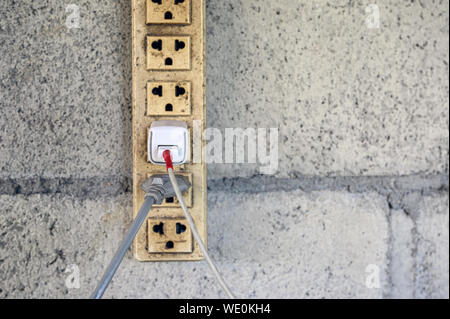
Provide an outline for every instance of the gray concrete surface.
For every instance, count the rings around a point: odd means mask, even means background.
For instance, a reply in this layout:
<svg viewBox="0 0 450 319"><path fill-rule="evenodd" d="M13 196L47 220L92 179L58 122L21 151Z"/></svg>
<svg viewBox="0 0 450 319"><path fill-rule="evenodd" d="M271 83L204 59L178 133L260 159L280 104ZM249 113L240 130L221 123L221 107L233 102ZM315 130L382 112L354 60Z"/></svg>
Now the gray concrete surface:
<svg viewBox="0 0 450 319"><path fill-rule="evenodd" d="M380 8L381 29L370 29L365 25L367 1L258 1L208 1L207 17L208 27L208 126L223 129L229 127L275 127L280 129L280 164L277 176L286 177L301 175L372 175L448 173L448 24L448 7L445 2L424 2L384 1ZM51 0L18 2L3 0L0 23L1 86L2 134L0 142L3 152L0 162L0 177L20 179L37 177L58 178L86 178L131 175L130 108L130 6L128 1L76 1L81 13L80 29L66 29L66 5L76 2ZM210 177L251 176L259 169L254 165L214 165L210 171Z"/></svg>
<svg viewBox="0 0 450 319"><path fill-rule="evenodd" d="M243 297L338 298L449 298L448 154L449 102L448 4L441 1L380 1L380 28L368 28L366 10L371 1L207 0L208 126L223 130L229 127L279 127L279 169L273 176L260 176L257 165L209 165L209 236L211 252L238 295ZM131 220L131 75L130 2L126 1L43 0L38 2L1 0L0 23L0 298L82 298L88 295ZM204 263L146 264L134 262L130 253L106 297L164 298L223 297ZM81 14L80 29L66 28L68 4L78 4ZM71 264L80 267L80 289L67 289L66 281L72 273ZM369 289L365 283L377 273L381 287Z"/></svg>
<svg viewBox="0 0 450 319"><path fill-rule="evenodd" d="M19 2L2 0L0 31L1 73L0 77L2 117L0 122L2 155L0 159L0 178L15 178L22 179L36 177L62 178L66 177L85 178L103 176L131 175L131 160L128 155L131 149L131 96L131 70L130 3L126 1L33 1ZM78 4L81 13L80 29L67 29L66 24L66 6L72 3Z"/></svg>
<svg viewBox="0 0 450 319"><path fill-rule="evenodd" d="M209 63L208 80L209 124L215 127L278 127L280 131L280 167L277 176L318 175L380 175L448 172L448 5L442 1L412 2L391 0L379 2L381 29L368 29L365 24L365 10L372 1L260 1L210 1L208 13L208 43ZM254 167L228 167L220 165L210 172L212 176L250 176L258 170Z"/></svg>
<svg viewBox="0 0 450 319"><path fill-rule="evenodd" d="M416 297L423 298L432 298L449 297L449 251L448 247L449 243L449 232L448 197L428 197L419 204L419 215L416 222L417 232L418 238L416 238L417 244L417 254L415 260L416 275L415 284Z"/></svg>
<svg viewBox="0 0 450 319"><path fill-rule="evenodd" d="M209 244L212 255L237 295L244 298L402 298L421 297L448 298L448 194L426 196L420 200L414 218L402 211L391 210L387 199L374 191L362 194L343 191L321 191L305 192L297 190L251 194L216 191L209 192ZM50 195L14 196L4 195L0 197L2 234L0 245L0 298L83 298L89 295L130 222L131 196L106 197L95 200L83 200L63 195ZM225 297L216 284L205 263L137 263L129 253L107 293L107 298L210 298ZM73 273L73 264L79 268L79 288L68 289L66 283ZM374 286L368 285L374 268L379 276Z"/></svg>
<svg viewBox="0 0 450 319"><path fill-rule="evenodd" d="M419 193L406 195L408 203L402 211L391 211L391 230L393 237L391 248L391 258L390 266L393 288L390 292L392 298L449 298L449 260L448 256L449 236L449 202L448 196L430 195L423 198Z"/></svg>

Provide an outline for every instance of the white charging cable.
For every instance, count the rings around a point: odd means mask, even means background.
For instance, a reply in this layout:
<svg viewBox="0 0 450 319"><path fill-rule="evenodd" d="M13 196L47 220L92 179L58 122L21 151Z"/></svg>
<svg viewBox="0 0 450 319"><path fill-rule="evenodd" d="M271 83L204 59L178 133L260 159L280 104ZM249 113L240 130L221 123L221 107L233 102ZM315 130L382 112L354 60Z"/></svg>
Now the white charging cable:
<svg viewBox="0 0 450 319"><path fill-rule="evenodd" d="M179 202L180 202L183 211L190 227L194 237L198 244L203 254L213 273L216 277L222 287L230 299L235 299L233 294L220 274L217 268L214 263L210 257L206 248L197 229L185 202L181 192L174 172L171 158L170 151L166 150L163 155L166 162L168 174L173 187Z"/></svg>

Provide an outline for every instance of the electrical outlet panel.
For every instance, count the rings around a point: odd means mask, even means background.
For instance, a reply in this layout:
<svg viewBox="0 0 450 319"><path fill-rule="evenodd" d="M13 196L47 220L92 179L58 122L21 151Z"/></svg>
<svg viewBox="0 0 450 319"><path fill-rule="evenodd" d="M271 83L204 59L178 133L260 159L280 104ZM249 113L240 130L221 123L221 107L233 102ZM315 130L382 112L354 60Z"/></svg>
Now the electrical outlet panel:
<svg viewBox="0 0 450 319"><path fill-rule="evenodd" d="M191 115L191 84L187 81L181 81L179 82L149 82L147 85L147 115L154 116L187 116Z"/></svg>
<svg viewBox="0 0 450 319"><path fill-rule="evenodd" d="M206 126L206 116L205 71L206 67L205 52L205 6L206 0L154 0L132 0L133 78L133 207L135 217L144 201L145 194L141 189L141 184L154 174L166 174L165 166L151 163L148 156L148 141L150 129L155 122L164 121L181 121L186 123L189 133L188 161L184 164L174 166L175 174L187 175L193 187L183 195L201 237L207 246L207 189L205 155L203 151L204 143L201 138ZM133 254L138 261L196 261L204 258L198 244L193 240L190 228L186 224L185 216L176 198L168 198L160 205L154 206L146 223L147 227L142 227L138 233L133 245ZM186 231L180 234L176 233L178 223L186 226ZM164 223L163 234L154 231L154 226Z"/></svg>
<svg viewBox="0 0 450 319"><path fill-rule="evenodd" d="M148 70L189 70L191 61L190 58L190 36L147 36L147 66Z"/></svg>
<svg viewBox="0 0 450 319"><path fill-rule="evenodd" d="M147 0L146 17L146 24L191 24L191 0Z"/></svg>
<svg viewBox="0 0 450 319"><path fill-rule="evenodd" d="M191 230L186 220L184 219L148 219L148 253L153 254L157 253L162 254L168 253L170 254L177 253L192 253L193 249L193 240Z"/></svg>

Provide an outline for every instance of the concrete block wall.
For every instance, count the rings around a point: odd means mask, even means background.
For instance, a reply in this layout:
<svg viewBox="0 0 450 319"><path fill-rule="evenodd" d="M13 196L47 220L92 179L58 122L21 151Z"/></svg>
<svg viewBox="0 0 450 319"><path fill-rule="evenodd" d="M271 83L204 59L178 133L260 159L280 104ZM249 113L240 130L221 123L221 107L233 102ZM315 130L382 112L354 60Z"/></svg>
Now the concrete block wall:
<svg viewBox="0 0 450 319"><path fill-rule="evenodd" d="M244 298L449 298L448 87L448 6L443 2L373 1L207 0L208 126L223 131L227 128L279 128L279 167L274 175L261 175L258 164L211 164L208 169L209 245L213 258L237 295ZM131 221L131 11L129 1L3 1L0 12L0 252L0 298L88 298ZM204 263L137 263L129 253L107 293L107 298L208 298L225 297ZM80 28L67 28L70 4L80 9ZM379 29L367 24L374 7L379 9ZM71 282L75 272L79 273L79 288Z"/></svg>

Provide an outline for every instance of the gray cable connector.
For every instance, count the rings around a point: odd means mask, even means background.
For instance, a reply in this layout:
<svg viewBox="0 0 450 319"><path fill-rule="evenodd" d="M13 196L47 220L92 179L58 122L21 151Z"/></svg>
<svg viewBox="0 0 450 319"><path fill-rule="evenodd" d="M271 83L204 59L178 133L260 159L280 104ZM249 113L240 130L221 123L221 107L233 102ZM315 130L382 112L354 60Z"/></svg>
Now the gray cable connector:
<svg viewBox="0 0 450 319"><path fill-rule="evenodd" d="M154 175L141 185L142 190L146 193L145 197L148 198L150 197L154 199L156 205L160 205L165 198L176 197L176 193L173 187L168 175ZM188 178L184 176L180 175L176 175L176 179L178 183L181 193L188 191L191 186L191 184Z"/></svg>

